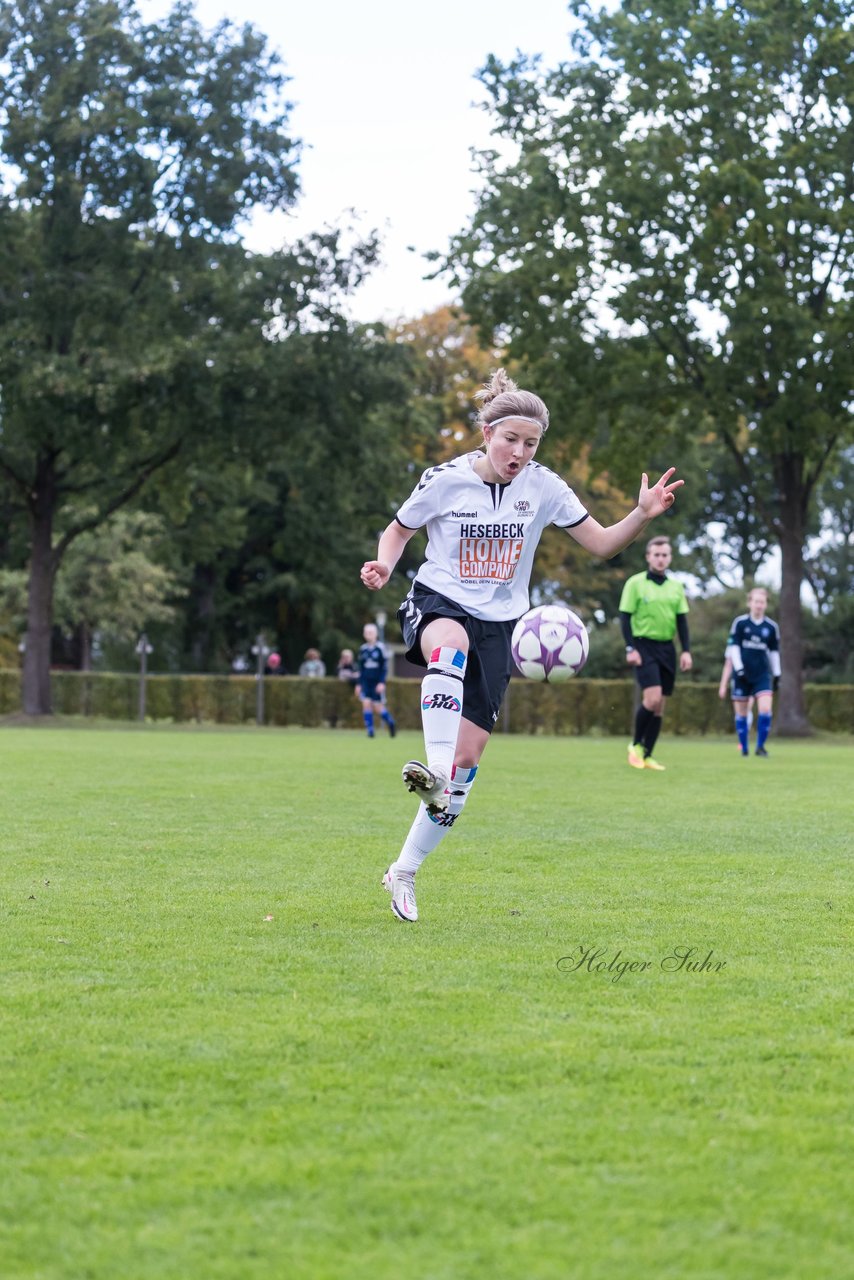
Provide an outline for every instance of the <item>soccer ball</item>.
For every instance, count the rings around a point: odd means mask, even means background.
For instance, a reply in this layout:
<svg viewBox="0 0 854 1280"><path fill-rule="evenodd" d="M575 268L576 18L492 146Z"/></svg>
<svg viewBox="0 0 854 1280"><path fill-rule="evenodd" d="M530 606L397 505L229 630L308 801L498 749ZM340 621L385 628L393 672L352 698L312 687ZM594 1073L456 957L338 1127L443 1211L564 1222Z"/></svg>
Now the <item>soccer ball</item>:
<svg viewBox="0 0 854 1280"><path fill-rule="evenodd" d="M581 619L564 605L544 605L531 609L519 619L513 631L511 641L512 656L520 672L529 679L553 682L563 681L577 673L585 664L589 649L588 633Z"/></svg>

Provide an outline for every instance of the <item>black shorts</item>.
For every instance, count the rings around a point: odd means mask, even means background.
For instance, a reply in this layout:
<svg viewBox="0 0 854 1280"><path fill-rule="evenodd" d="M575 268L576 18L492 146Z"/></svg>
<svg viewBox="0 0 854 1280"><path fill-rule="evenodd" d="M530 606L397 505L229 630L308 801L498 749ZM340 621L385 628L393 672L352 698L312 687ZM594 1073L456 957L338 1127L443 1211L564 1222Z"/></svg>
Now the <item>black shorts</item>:
<svg viewBox="0 0 854 1280"><path fill-rule="evenodd" d="M663 696L670 696L673 692L676 675L676 650L673 641L663 641L635 637L634 646L641 656L642 664L635 668L636 679L642 689L661 685Z"/></svg>
<svg viewBox="0 0 854 1280"><path fill-rule="evenodd" d="M463 717L490 734L494 727L514 666L511 653L511 637L515 622L486 621L471 617L461 605L415 582L398 612L403 639L407 647L406 658L415 665L427 667L420 646L420 634L427 623L438 616L458 619L464 627L469 639L469 652L463 683Z"/></svg>

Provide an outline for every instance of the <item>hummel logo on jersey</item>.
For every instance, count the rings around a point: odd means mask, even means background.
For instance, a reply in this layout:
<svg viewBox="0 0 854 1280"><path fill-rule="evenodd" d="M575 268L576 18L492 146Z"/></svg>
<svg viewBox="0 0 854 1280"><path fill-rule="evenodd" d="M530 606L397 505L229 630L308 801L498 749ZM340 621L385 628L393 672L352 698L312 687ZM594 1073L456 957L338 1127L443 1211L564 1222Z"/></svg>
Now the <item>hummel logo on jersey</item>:
<svg viewBox="0 0 854 1280"><path fill-rule="evenodd" d="M449 462L437 464L437 465L426 470L422 476L417 487L420 490L436 475L447 469L452 464Z"/></svg>
<svg viewBox="0 0 854 1280"><path fill-rule="evenodd" d="M461 703L459 699L451 694L438 692L433 694L429 694L424 697L421 704L423 710L447 710L453 712L461 712Z"/></svg>

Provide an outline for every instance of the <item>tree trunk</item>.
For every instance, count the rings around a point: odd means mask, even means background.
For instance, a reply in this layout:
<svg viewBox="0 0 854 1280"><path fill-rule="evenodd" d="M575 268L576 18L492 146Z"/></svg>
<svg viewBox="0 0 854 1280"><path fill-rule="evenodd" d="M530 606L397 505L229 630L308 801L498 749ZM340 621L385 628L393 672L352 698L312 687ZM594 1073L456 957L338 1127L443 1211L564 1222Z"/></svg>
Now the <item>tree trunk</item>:
<svg viewBox="0 0 854 1280"><path fill-rule="evenodd" d="M790 486L783 490L785 497L781 512L780 545L782 561L782 574L779 617L782 671L775 729L780 736L801 737L810 735L812 731L806 713L803 686L803 659L804 649L800 593L804 574L803 550L805 534L805 523L802 513L803 504L800 488L792 485L790 476Z"/></svg>
<svg viewBox="0 0 854 1280"><path fill-rule="evenodd" d="M193 636L190 646L192 669L197 672L207 671L211 669L215 636L216 610L215 590L216 586L216 568L211 565L195 565L191 592L195 599L195 610ZM193 610L188 614L193 619Z"/></svg>
<svg viewBox="0 0 854 1280"><path fill-rule="evenodd" d="M30 510L31 538L31 554L29 574L27 628L23 667L23 712L29 716L50 715L51 709L50 669L53 592L56 564L52 543L53 501L52 473L44 478L48 482L39 486Z"/></svg>

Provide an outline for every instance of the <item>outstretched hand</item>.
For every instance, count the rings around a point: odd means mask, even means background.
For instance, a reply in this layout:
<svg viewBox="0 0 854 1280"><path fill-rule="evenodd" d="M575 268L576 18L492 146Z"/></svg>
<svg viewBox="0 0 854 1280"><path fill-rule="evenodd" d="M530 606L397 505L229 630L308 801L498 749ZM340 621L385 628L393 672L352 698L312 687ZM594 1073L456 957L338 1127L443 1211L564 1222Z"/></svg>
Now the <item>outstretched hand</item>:
<svg viewBox="0 0 854 1280"><path fill-rule="evenodd" d="M671 466L661 477L654 486L649 487L647 474L643 472L638 502L638 506L648 520L661 514L672 506L675 500L675 491L684 484L684 480L680 479L668 483L677 470Z"/></svg>

